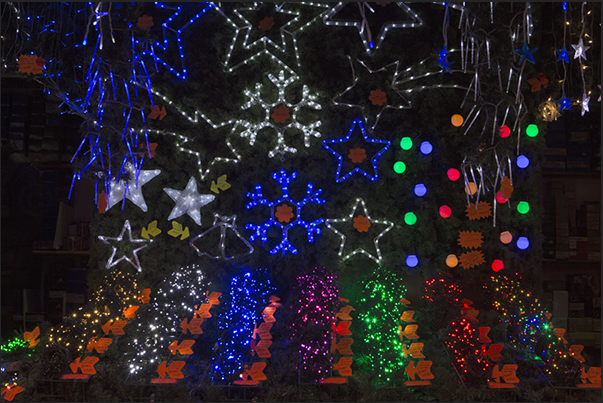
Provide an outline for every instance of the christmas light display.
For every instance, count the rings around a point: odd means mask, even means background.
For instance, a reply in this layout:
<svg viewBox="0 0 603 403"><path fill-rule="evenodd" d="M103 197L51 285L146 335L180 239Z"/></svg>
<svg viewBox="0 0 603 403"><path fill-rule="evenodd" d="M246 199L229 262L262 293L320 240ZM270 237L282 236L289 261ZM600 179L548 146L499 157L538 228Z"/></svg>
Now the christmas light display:
<svg viewBox="0 0 603 403"><path fill-rule="evenodd" d="M398 323L404 307L399 301L407 291L400 276L385 268L381 268L365 285L360 303L356 304L358 308L358 317L363 326L363 334L362 345L358 347L358 352L366 355L368 359L366 363L371 372L375 372L380 383L391 384L396 380L401 379L408 360L403 351L405 344L398 335Z"/></svg>
<svg viewBox="0 0 603 403"><path fill-rule="evenodd" d="M280 243L270 250L270 254L275 254L281 249L283 253L290 252L297 255L297 249L289 242L288 231L295 226L301 226L306 230L308 238L308 242L313 243L315 234L320 234L321 230L317 227L325 221L321 218L309 223L301 218L301 212L303 207L309 203L324 204L325 200L318 197L322 193L321 189L314 191L312 183L308 183L305 197L301 200L296 202L289 195L288 184L297 177L297 173L292 173L289 177L283 169L278 173L273 173L272 178L281 185L281 197L276 200L271 202L264 198L260 184L255 186L255 193L247 193L247 197L252 198L251 202L247 203L246 208L250 209L258 205L264 205L271 209L271 217L263 224L258 225L254 224L246 224L245 228L255 231L249 238L252 242L259 237L264 245L268 240L267 230L272 226L276 226L281 229L282 237ZM295 206L295 212L291 208Z"/></svg>
<svg viewBox="0 0 603 403"><path fill-rule="evenodd" d="M383 258L379 246L379 239L394 227L394 223L389 221L372 219L368 214L364 200L357 198L349 216L338 219L326 219L325 224L328 228L337 234L341 239L340 248L338 254L343 261L344 261L352 257L358 253L361 253L375 261L377 264L381 264ZM374 238L374 243L376 252L376 256L368 252L363 247L358 247L344 256L344 251L346 240L346 236L335 227L332 223L348 223L352 222L359 204L361 204L364 212L364 217L366 217L371 225L376 224L387 225L387 227Z"/></svg>
<svg viewBox="0 0 603 403"><path fill-rule="evenodd" d="M346 305L338 309L339 311L335 315L339 322L335 319L331 327L331 346L330 350L333 362L337 361L333 366L333 370L336 370L340 376L332 376L321 380L320 383L331 383L336 384L347 383L347 377L352 376L352 370L351 366L353 362L353 352L350 348L354 341L350 329L353 319L349 314L355 309L350 305ZM341 302L345 304L350 301L340 297Z"/></svg>
<svg viewBox="0 0 603 403"><path fill-rule="evenodd" d="M168 218L168 222L185 214L189 215L197 225L201 226L201 217L200 208L214 200L216 196L209 194L202 195L197 192L197 184L195 178L191 177L183 191L179 191L175 189L167 188L163 189L176 204L172 210Z"/></svg>
<svg viewBox="0 0 603 403"><path fill-rule="evenodd" d="M331 326L336 319L335 312L340 303L338 281L337 276L323 269L314 268L314 270L302 275L298 276L293 291L298 297L293 300L297 301L289 308L294 312L294 320L291 328L292 335L289 341L299 347L299 364L297 368L299 372L299 379L303 382L317 382L327 377L334 363L330 351L330 345L332 340L331 331Z"/></svg>
<svg viewBox="0 0 603 403"><path fill-rule="evenodd" d="M121 201L123 210L126 198L130 200L144 212L147 212L148 208L142 193L142 187L151 180L160 174L162 170L140 170L141 167L135 168L133 164L124 160L124 163L114 182L112 182L108 195L107 202L108 210ZM123 175L122 179L119 178Z"/></svg>
<svg viewBox="0 0 603 403"><path fill-rule="evenodd" d="M199 256L207 256L212 259L219 259L228 260L235 259L252 254L254 250L253 246L239 233L236 223L236 215L230 216L224 216L214 213L214 221L212 227L193 238L189 243L195 250ZM213 252L207 252L208 249L213 249L217 246L207 244L207 240L216 229L220 231L218 246L219 253ZM229 244L227 249L226 245L227 229L229 234L234 232L234 239L232 235L229 238ZM239 243L238 247L230 244L232 241ZM240 245L241 241L244 246Z"/></svg>
<svg viewBox="0 0 603 403"><path fill-rule="evenodd" d="M261 269L257 270L245 270L232 276L230 280L228 295L225 294L222 302L223 308L218 315L218 326L222 331L218 338L214 354L211 358L211 371L214 381L218 383L231 383L236 380L246 364L251 360L250 347L253 340L254 325L262 320L262 312L269 298L275 291L269 280L267 270Z"/></svg>
<svg viewBox="0 0 603 403"><path fill-rule="evenodd" d="M280 153L296 153L298 149L288 146L285 142L284 134L289 130L296 129L302 132L304 136L304 144L306 148L310 147L310 137L320 138L321 134L317 130L323 122L317 120L309 124L302 124L297 120L297 115L301 108L310 108L316 110L322 110L321 105L316 102L317 95L310 93L307 85L303 85L302 98L297 104L288 102L285 95L286 88L300 78L293 74L285 80L285 72L281 71L278 77L268 73L269 80L278 88L278 99L274 102L270 103L264 100L262 93L262 85L256 82L255 91L245 90L245 94L250 100L242 106L242 110L247 110L257 105L265 111L265 119L259 123L253 123L243 119L239 121L244 130L240 133L241 137L248 138L250 145L254 145L258 132L267 127L273 129L277 135L277 146L268 153L270 158ZM277 120L275 113L281 111L285 112L282 121ZM285 123L289 121L286 125L275 123Z"/></svg>
<svg viewBox="0 0 603 403"><path fill-rule="evenodd" d="M105 266L108 269L116 265L123 260L127 261L129 263L140 272L142 269L137 253L141 250L147 247L149 242L153 240L139 239L133 239L129 220L126 220L118 237L98 236L99 239L106 244L111 245L110 241L114 241L121 244L123 241L124 232L128 231L129 242L135 244L144 243L144 245L132 250L132 259L125 254L116 260L114 259L117 252L117 247L112 245L112 253Z"/></svg>
<svg viewBox="0 0 603 403"><path fill-rule="evenodd" d="M355 5L350 3L340 2L334 7L323 17L323 21L326 25L333 26L354 27L358 29L359 33L367 54L372 55L381 45L387 33L390 29L409 28L418 28L423 26L423 21L409 6L402 2L395 3L398 7L402 9L405 15L411 18L411 22L390 21L382 25L374 41L366 15L367 12L376 13L369 3L356 3L359 9L360 19L357 18L353 20L336 18L337 14L345 7L354 7ZM381 11L391 13L391 10Z"/></svg>
<svg viewBox="0 0 603 403"><path fill-rule="evenodd" d="M360 173L372 181L378 180L377 167L377 161L388 149L392 142L367 137L363 124L361 120L354 120L350 129L346 137L339 139L323 140L324 147L330 151L338 160L338 166L335 179L337 183L344 181L356 172ZM370 161L374 173L372 175L355 164L355 161L349 162L344 156L353 146L360 146L367 150L374 150L368 154L372 157L365 160ZM357 124L363 137L362 141L356 133L352 138L352 134L357 132ZM342 177L342 166L346 166L346 172ZM364 160L358 162L362 163Z"/></svg>

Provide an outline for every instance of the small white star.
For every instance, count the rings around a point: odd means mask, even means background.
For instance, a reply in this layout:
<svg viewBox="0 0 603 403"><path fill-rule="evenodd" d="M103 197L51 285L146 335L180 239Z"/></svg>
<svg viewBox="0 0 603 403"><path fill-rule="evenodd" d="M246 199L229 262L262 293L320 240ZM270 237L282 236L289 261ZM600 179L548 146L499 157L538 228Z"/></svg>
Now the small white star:
<svg viewBox="0 0 603 403"><path fill-rule="evenodd" d="M141 208L143 212L147 212L148 209L142 193L142 186L161 173L161 170L140 170L137 176L136 170L132 163L127 163L124 168L124 173L121 175L126 179L120 179L119 182L113 182L111 187L110 194L108 198L108 205L107 210L114 206L116 204L123 201L124 197L131 200L136 205Z"/></svg>
<svg viewBox="0 0 603 403"><path fill-rule="evenodd" d="M582 107L581 116L584 116L585 112L589 112L589 106L590 96L589 98L585 92L583 95L583 96L581 104Z"/></svg>
<svg viewBox="0 0 603 403"><path fill-rule="evenodd" d="M578 44L576 45L571 45L575 50L574 59L581 57L586 61L586 57L584 52L590 48L589 46L584 46L582 37L581 39L580 37Z"/></svg>
<svg viewBox="0 0 603 403"><path fill-rule="evenodd" d="M188 182L186 188L182 191L168 188L164 188L164 190L176 203L176 205L171 212L168 221L172 220L185 214L189 215L194 220L197 225L201 226L201 219L200 208L214 200L215 196L210 194L202 195L197 192L197 184L195 178L191 177Z"/></svg>
<svg viewBox="0 0 603 403"><path fill-rule="evenodd" d="M125 260L128 262L140 272L142 270L139 259L138 260L137 252L147 247L148 243L142 246L133 250L133 257L134 261L129 258L125 255L116 260L114 260L115 255L117 251L117 246L112 246L113 251L105 267L108 269L118 264L120 261ZM136 243L147 243L152 241L144 239L132 239L131 227L129 222L130 221L126 220L119 236L115 237L98 236L99 239L106 244L111 244L107 241L111 240L119 242L123 242L123 237L126 230L128 230L129 242Z"/></svg>

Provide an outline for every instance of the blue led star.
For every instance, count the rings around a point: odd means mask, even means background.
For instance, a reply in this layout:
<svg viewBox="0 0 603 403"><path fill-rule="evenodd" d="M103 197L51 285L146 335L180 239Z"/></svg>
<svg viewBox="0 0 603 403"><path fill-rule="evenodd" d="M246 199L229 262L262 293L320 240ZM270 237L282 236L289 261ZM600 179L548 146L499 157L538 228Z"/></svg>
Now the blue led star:
<svg viewBox="0 0 603 403"><path fill-rule="evenodd" d="M325 200L318 197L322 192L322 188L314 191L312 183L308 183L307 187L306 196L300 202L293 201L288 192L288 186L291 181L296 178L297 173L292 173L289 177L283 169L278 173L273 173L271 177L281 185L282 196L276 200L271 202L266 199L263 195L261 187L259 184L255 186L255 193L247 193L247 196L253 200L246 205L248 209L258 205L264 205L270 208L271 212L270 218L263 224L247 224L244 228L253 230L255 232L249 237L250 241L254 241L259 236L264 245L267 241L267 230L274 225L280 229L282 236L281 242L276 246L270 250L270 254L276 254L280 249L285 253L288 251L294 254L298 253L297 249L290 244L288 236L288 230L295 226L301 226L305 228L308 236L308 242L312 243L314 239L314 234L320 234L321 230L317 227L324 222L324 219L318 219L312 222L307 222L301 218L301 211L304 206L309 203L324 204Z"/></svg>
<svg viewBox="0 0 603 403"><path fill-rule="evenodd" d="M514 52L521 56L518 64L522 64L525 60L529 61L534 64L535 62L533 55L534 52L538 50L538 48L529 49L531 48L529 48L527 43L525 42L524 41L522 49L515 49Z"/></svg>
<svg viewBox="0 0 603 403"><path fill-rule="evenodd" d="M563 60L567 63L569 63L568 55L568 52L565 46L562 49L556 50L557 55L558 53L558 57L557 61ZM571 54L571 50L569 53L570 54Z"/></svg>
<svg viewBox="0 0 603 403"><path fill-rule="evenodd" d="M385 140L380 140L367 137L362 121L358 119L355 119L346 137L340 139L324 140L322 145L339 159L336 175L336 182L338 183L343 181L349 177L355 172L359 172L372 181L378 180L377 169L377 160L390 146L392 142ZM352 147L360 147L365 150L364 158L360 161L352 157L351 151ZM374 172L374 176L369 174L360 167L366 165L366 161L370 161ZM342 177L340 177L342 165L352 165L355 167ZM363 139L358 135L352 136L356 131L357 124L360 129ZM369 152L369 148L377 151L373 154ZM346 147L339 146L346 142ZM372 154L372 159L367 157ZM350 153L349 156L344 154Z"/></svg>
<svg viewBox="0 0 603 403"><path fill-rule="evenodd" d="M570 102L574 99L566 97L565 93L563 93L562 99L555 101L560 105L560 109L559 110L561 111L565 109L571 110L571 106Z"/></svg>
<svg viewBox="0 0 603 403"><path fill-rule="evenodd" d="M187 75L187 71L184 64L184 52L180 33L209 10L216 7L213 3L204 2L206 3L192 3L189 7L201 5L206 5L189 20L184 20L181 14L183 7L176 7L169 5L164 5L160 3L156 3L157 7L174 10L176 12L162 24L163 34L164 38L162 42L152 41L150 49L143 52L143 55L150 55L155 61L155 66L157 66L157 61L164 65L168 70L179 78L185 80ZM177 46L180 63L179 67L173 66L171 61L173 57L171 50L175 45Z"/></svg>

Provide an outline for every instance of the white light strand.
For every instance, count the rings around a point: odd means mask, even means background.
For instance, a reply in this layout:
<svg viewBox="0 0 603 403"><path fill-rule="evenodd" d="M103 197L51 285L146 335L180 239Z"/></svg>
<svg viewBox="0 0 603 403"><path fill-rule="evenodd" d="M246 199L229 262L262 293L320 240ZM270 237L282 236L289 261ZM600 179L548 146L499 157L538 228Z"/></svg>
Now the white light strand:
<svg viewBox="0 0 603 403"><path fill-rule="evenodd" d="M110 241L123 242L123 235L127 230L130 243L145 243L144 245L133 250L133 260L126 256L122 256L115 261L115 257L117 250L117 246L112 246L112 253L105 266L107 270L124 260L130 263L138 272L142 271L137 252L147 247L149 242L153 240L139 239L133 239L132 236L129 220L126 220L119 236L118 237L98 236L98 239L106 244L110 245Z"/></svg>

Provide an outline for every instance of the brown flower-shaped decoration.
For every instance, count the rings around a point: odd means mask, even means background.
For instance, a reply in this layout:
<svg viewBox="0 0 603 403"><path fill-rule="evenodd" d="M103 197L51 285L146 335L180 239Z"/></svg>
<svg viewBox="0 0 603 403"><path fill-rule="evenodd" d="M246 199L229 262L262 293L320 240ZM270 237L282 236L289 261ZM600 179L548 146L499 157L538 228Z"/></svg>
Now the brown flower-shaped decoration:
<svg viewBox="0 0 603 403"><path fill-rule="evenodd" d="M271 29L274 26L275 22L273 17L265 17L259 22L258 29L259 29L263 31L267 31Z"/></svg>
<svg viewBox="0 0 603 403"><path fill-rule="evenodd" d="M362 148L357 147L357 148L350 149L348 156L353 163L362 163L367 157L366 150Z"/></svg>
<svg viewBox="0 0 603 403"><path fill-rule="evenodd" d="M358 215L357 217L354 217L354 228L355 228L360 232L368 232L368 230L371 225L368 218L362 215Z"/></svg>
<svg viewBox="0 0 603 403"><path fill-rule="evenodd" d="M277 207L277 211L275 214L279 222L284 223L282 222L288 223L294 215L292 211L292 207L286 204L283 204Z"/></svg>
<svg viewBox="0 0 603 403"><path fill-rule="evenodd" d="M373 105L377 105L381 106L382 105L387 101L387 97L385 92L379 89L370 92L370 94L369 98L371 101Z"/></svg>
<svg viewBox="0 0 603 403"><path fill-rule="evenodd" d="M280 123L285 123L286 120L290 117L289 110L289 109L283 106L276 107L273 111L272 115L271 115L275 122Z"/></svg>

